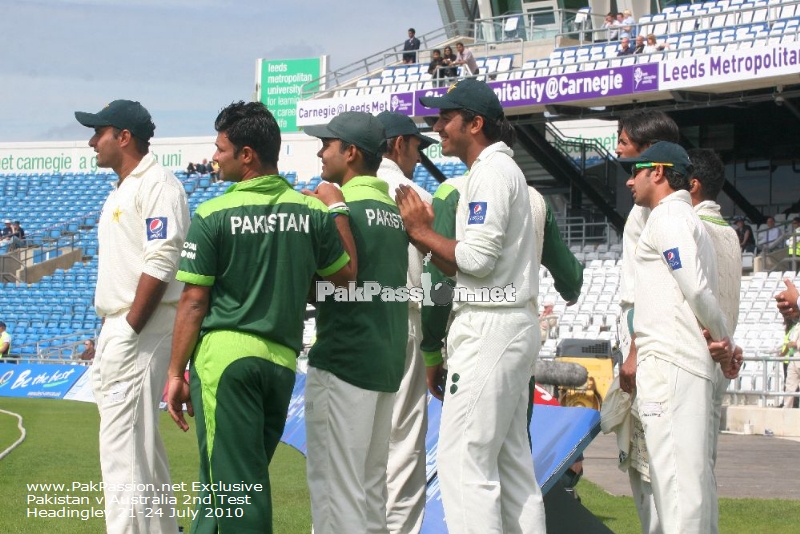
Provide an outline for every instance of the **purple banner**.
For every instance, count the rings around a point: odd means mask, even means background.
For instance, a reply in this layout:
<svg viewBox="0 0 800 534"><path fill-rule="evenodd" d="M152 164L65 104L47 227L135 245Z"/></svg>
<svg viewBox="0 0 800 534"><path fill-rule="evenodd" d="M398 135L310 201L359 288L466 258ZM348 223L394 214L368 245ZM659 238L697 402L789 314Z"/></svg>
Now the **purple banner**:
<svg viewBox="0 0 800 534"><path fill-rule="evenodd" d="M412 115L414 106L414 93L396 93L392 95L390 102L391 111L407 115Z"/></svg>
<svg viewBox="0 0 800 534"><path fill-rule="evenodd" d="M624 96L647 91L657 91L659 87L657 64L642 64L524 79L489 82L504 108L509 108L563 103L572 101L600 99L606 97ZM439 110L426 108L419 103L419 97L439 96L447 92L447 87L433 89L419 90L414 93L414 116L424 116L437 115Z"/></svg>

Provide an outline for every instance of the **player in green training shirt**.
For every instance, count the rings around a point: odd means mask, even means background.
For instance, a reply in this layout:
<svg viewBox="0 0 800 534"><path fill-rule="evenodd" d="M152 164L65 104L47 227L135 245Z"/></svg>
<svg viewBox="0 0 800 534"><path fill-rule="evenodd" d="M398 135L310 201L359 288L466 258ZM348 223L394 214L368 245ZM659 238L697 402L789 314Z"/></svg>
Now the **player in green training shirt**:
<svg viewBox="0 0 800 534"><path fill-rule="evenodd" d="M168 410L181 429L188 430L181 407L185 401L189 415L195 415L200 458L199 482L205 485L197 496L202 498L191 532L272 532L272 512L268 466L282 434L295 378L295 359L301 348L305 303L315 273L340 286L355 278L357 269L353 236L346 218L334 220L323 202L296 192L278 173L277 165L281 139L278 124L263 104L238 102L222 110L215 123L217 134L215 157L223 179L235 182L223 195L198 206L183 247L177 279L186 283L177 311L169 372ZM331 203L343 200L340 192L330 184L321 187ZM191 357L190 384L184 380L184 370Z"/></svg>
<svg viewBox="0 0 800 534"><path fill-rule="evenodd" d="M375 177L386 145L384 128L377 118L367 113L345 112L338 115L326 126L305 127L306 133L322 139L323 145L318 154L322 161L322 179L340 184L347 205L341 217L349 216L359 259L358 281L349 289L332 294L330 284L317 283L317 339L309 354L305 412L308 454L307 471L315 534L329 534L386 532L386 471L394 396L403 375L408 334L408 301L402 299L402 292L407 292L408 238L398 210L388 193L388 183Z"/></svg>

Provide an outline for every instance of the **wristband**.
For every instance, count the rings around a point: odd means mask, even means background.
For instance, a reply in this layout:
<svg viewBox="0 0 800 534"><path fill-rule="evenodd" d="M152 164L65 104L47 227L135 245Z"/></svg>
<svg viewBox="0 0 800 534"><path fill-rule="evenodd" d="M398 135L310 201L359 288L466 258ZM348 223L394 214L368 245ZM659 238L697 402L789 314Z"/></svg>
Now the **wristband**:
<svg viewBox="0 0 800 534"><path fill-rule="evenodd" d="M335 211L329 211L329 215L334 219L339 216L341 215L342 216L349 217L349 210L343 210L340 208Z"/></svg>
<svg viewBox="0 0 800 534"><path fill-rule="evenodd" d="M337 209L342 208L348 211L349 211L349 208L345 202L337 202L327 206L327 207L329 211L332 211Z"/></svg>

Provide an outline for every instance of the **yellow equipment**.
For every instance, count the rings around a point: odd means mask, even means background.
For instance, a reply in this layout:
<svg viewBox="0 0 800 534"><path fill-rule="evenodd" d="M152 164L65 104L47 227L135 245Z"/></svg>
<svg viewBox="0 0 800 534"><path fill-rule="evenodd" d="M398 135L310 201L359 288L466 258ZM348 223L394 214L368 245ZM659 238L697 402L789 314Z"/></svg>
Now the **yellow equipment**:
<svg viewBox="0 0 800 534"><path fill-rule="evenodd" d="M555 361L575 363L586 368L589 374L587 381L581 388L561 388L560 402L564 406L574 406L591 408L599 410L611 384L614 378L613 369L613 362L610 342L605 340L565 339L558 344Z"/></svg>

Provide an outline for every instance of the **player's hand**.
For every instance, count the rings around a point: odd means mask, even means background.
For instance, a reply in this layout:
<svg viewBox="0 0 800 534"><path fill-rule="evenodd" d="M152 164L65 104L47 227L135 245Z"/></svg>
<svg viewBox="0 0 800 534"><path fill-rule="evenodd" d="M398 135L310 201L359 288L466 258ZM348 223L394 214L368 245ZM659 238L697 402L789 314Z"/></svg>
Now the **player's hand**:
<svg viewBox="0 0 800 534"><path fill-rule="evenodd" d="M170 415L182 431L187 432L189 427L184 417L183 410L183 404L186 404L188 416L194 417L194 412L190 397L189 385L183 376L174 376L169 378L168 382L167 407Z"/></svg>
<svg viewBox="0 0 800 534"><path fill-rule="evenodd" d="M414 189L405 185L400 185L396 190L396 194L395 199L402 218L407 233L412 240L416 240L419 235L432 228L434 217L433 207L422 200Z"/></svg>
<svg viewBox="0 0 800 534"><path fill-rule="evenodd" d="M446 378L446 371L445 371L442 363L435 365L426 367L426 376L428 388L432 395L436 398L443 402Z"/></svg>
<svg viewBox="0 0 800 534"><path fill-rule="evenodd" d="M713 341L708 330L704 328L703 334L707 341L709 351L712 358L715 362L722 364L726 367L729 365L733 357L733 347L728 337L718 341Z"/></svg>
<svg viewBox="0 0 800 534"><path fill-rule="evenodd" d="M775 298L777 302L777 306L780 312L785 318L793 319L797 320L800 316L800 310L797 305L798 295L799 297L798 290L791 280L785 277L784 282L787 289L779 293Z"/></svg>
<svg viewBox="0 0 800 534"><path fill-rule="evenodd" d="M733 379L738 378L740 369L741 369L743 362L743 352L741 347L737 346L734 350L732 360L730 361L730 365L722 367L723 375L728 379Z"/></svg>
<svg viewBox="0 0 800 534"><path fill-rule="evenodd" d="M625 392L632 395L633 391L636 387L637 355L637 349L635 344L632 340L629 353L627 357L620 368L619 378L620 380L620 388Z"/></svg>
<svg viewBox="0 0 800 534"><path fill-rule="evenodd" d="M340 189L335 185L328 182L321 182L313 192L307 189L302 189L302 194L317 198L328 206L337 203L344 202L344 198Z"/></svg>

